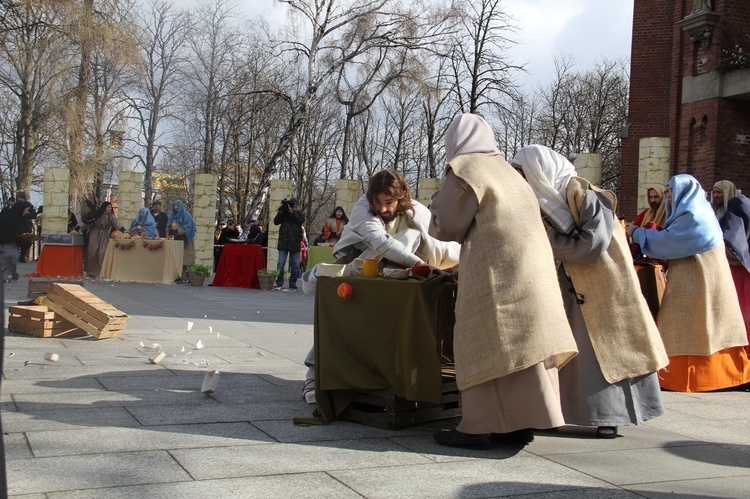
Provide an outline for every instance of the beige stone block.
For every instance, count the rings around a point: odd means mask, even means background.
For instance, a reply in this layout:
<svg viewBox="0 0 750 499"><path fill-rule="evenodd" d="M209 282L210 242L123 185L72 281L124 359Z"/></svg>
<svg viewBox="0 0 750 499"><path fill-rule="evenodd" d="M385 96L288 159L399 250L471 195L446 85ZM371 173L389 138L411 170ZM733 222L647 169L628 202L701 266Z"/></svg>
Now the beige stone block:
<svg viewBox="0 0 750 499"><path fill-rule="evenodd" d="M68 197L69 197L67 192L63 193L51 193L48 201L45 197L44 201L45 209L46 210L48 205L53 207L58 206L63 206L68 207Z"/></svg>

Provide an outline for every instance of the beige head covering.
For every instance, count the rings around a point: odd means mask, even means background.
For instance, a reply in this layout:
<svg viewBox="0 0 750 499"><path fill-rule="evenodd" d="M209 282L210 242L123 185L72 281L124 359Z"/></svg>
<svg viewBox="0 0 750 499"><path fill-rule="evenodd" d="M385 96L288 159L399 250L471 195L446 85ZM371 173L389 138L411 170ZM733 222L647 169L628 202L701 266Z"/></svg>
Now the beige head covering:
<svg viewBox="0 0 750 499"><path fill-rule="evenodd" d="M711 195L711 204L717 217L719 219L725 214L727 203L730 199L739 195L737 188L731 181L726 180L722 180L715 183L713 188L723 190L723 201L720 205L715 202L713 198L713 192Z"/></svg>
<svg viewBox="0 0 750 499"><path fill-rule="evenodd" d="M570 179L576 175L575 166L564 157L546 146L536 145L530 145L520 149L516 154L511 162L512 166L522 170L530 186L536 195L543 213L552 224L561 232L565 234L571 234L577 226L570 211L566 196L566 190Z"/></svg>
<svg viewBox="0 0 750 499"><path fill-rule="evenodd" d="M648 191L653 190L658 194L660 200L660 204L657 210L653 210L650 205L640 225L644 227L647 223L654 222L659 228L663 228L666 222L667 215L666 212L666 205L664 191L665 193L665 186L660 184L655 184L647 189L647 197L648 195Z"/></svg>
<svg viewBox="0 0 750 499"><path fill-rule="evenodd" d="M461 155L473 154L486 155L501 155L500 150L496 147L496 143L494 133L489 123L479 116L474 114L466 113L456 116L450 124L446 133L445 145L446 153L446 161L449 162Z"/></svg>

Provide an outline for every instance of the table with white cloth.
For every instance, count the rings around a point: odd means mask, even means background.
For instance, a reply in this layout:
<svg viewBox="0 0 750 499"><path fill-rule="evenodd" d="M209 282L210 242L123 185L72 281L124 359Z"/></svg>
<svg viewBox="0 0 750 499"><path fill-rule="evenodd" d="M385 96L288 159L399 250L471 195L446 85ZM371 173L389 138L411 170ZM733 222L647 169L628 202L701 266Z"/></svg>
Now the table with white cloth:
<svg viewBox="0 0 750 499"><path fill-rule="evenodd" d="M117 281L153 283L172 283L182 276L184 242L180 240L158 239L110 239L106 252L100 275L100 279L109 279Z"/></svg>

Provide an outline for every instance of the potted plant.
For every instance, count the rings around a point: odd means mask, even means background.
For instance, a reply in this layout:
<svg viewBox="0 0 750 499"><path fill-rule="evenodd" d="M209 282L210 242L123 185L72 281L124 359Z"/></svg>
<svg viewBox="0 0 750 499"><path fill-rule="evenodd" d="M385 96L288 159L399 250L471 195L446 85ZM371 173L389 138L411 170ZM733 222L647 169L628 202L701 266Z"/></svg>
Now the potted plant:
<svg viewBox="0 0 750 499"><path fill-rule="evenodd" d="M192 286L203 286L204 281L206 277L210 276L211 270L208 266L200 264L195 264L187 267L186 272L189 281Z"/></svg>
<svg viewBox="0 0 750 499"><path fill-rule="evenodd" d="M257 273L261 291L262 290L269 290L273 289L274 283L279 274L279 271L275 269L271 270L267 269L261 269L257 271Z"/></svg>

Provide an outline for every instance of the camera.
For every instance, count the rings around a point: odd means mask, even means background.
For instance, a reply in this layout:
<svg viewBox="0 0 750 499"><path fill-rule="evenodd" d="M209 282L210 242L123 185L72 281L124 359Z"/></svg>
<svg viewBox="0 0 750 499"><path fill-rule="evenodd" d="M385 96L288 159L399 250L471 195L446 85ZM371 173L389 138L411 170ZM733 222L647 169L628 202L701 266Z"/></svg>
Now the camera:
<svg viewBox="0 0 750 499"><path fill-rule="evenodd" d="M283 199L281 202L282 207L287 207L289 204L289 200L287 199Z"/></svg>

